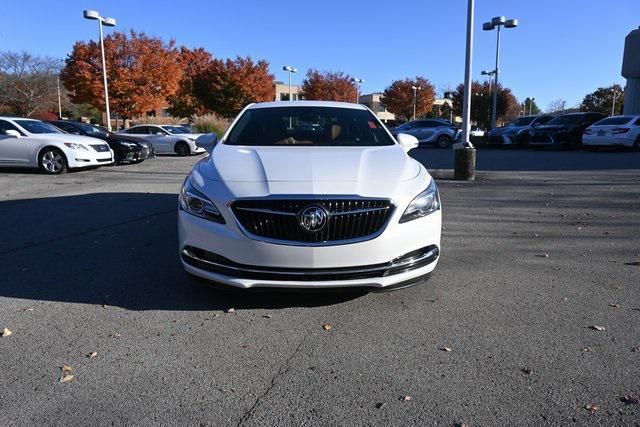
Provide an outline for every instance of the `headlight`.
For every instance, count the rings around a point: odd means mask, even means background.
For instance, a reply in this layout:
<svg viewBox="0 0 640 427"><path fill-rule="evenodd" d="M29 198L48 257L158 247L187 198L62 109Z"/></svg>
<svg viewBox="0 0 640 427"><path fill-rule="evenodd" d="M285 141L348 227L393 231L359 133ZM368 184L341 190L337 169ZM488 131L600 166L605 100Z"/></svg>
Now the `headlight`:
<svg viewBox="0 0 640 427"><path fill-rule="evenodd" d="M65 141L64 145L71 149L82 150L88 151L88 148L85 146L81 144L75 143L66 143Z"/></svg>
<svg viewBox="0 0 640 427"><path fill-rule="evenodd" d="M438 190L433 178L427 189L414 198L412 202L410 203L400 219L399 223L402 223L426 216L436 211L440 210L440 202Z"/></svg>
<svg viewBox="0 0 640 427"><path fill-rule="evenodd" d="M132 148L138 146L138 144L132 142L122 141L118 141L118 144L124 147Z"/></svg>
<svg viewBox="0 0 640 427"><path fill-rule="evenodd" d="M185 180L179 196L179 200L181 209L193 215L219 223L224 224L225 222L219 211L211 201L204 195L196 189L193 186L190 181L190 175Z"/></svg>

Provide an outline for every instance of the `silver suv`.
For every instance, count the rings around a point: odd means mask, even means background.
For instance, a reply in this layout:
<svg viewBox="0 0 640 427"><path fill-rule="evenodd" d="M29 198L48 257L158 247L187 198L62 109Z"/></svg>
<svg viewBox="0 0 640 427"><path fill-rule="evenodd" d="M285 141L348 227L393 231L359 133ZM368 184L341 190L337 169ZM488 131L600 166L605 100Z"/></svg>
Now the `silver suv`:
<svg viewBox="0 0 640 427"><path fill-rule="evenodd" d="M448 121L436 119L421 119L408 122L389 131L395 136L399 133L405 133L416 137L421 145L433 144L441 148L448 148L456 138L458 131L456 127Z"/></svg>

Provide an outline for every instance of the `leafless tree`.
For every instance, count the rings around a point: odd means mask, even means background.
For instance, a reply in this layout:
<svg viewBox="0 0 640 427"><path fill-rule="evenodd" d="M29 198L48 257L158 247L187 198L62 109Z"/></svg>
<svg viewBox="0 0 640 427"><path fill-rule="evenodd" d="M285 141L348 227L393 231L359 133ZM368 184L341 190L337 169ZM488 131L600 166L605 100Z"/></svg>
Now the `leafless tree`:
<svg viewBox="0 0 640 427"><path fill-rule="evenodd" d="M49 57L34 56L26 52L17 52L5 51L0 53L0 108L8 113L28 117L39 111L57 110L57 77L62 65L62 60Z"/></svg>
<svg viewBox="0 0 640 427"><path fill-rule="evenodd" d="M558 99L553 101L548 105L546 113L552 113L550 114L558 113L562 113L566 108L566 100L560 99Z"/></svg>

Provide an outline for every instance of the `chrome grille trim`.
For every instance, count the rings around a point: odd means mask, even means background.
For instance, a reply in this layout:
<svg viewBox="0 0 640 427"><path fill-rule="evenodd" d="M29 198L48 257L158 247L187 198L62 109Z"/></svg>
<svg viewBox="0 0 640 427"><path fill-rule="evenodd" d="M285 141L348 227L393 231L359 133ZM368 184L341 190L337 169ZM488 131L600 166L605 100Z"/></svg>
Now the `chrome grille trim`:
<svg viewBox="0 0 640 427"><path fill-rule="evenodd" d="M369 198L357 196L329 195L325 196L311 195L307 196L297 195L290 196L275 195L262 198L244 198L230 202L228 206L233 215L240 230L251 239L270 243L294 246L328 246L348 244L374 239L385 230L395 210L395 205L391 199ZM299 212L310 206L319 206L325 209L330 216L326 227L314 233L301 228L299 222Z"/></svg>

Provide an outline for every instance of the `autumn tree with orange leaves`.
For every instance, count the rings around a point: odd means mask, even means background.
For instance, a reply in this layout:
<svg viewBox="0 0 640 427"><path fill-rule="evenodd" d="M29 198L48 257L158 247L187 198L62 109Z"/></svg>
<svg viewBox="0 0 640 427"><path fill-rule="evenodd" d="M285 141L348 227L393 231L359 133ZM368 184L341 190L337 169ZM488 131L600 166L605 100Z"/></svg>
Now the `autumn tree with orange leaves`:
<svg viewBox="0 0 640 427"><path fill-rule="evenodd" d="M183 72L180 59L180 52L176 49L173 39L168 44L157 38L132 31L128 34L120 32L116 32L105 37L104 43L109 91L110 110L124 117L132 117L163 106L168 98L178 91ZM85 42L74 43L72 52L65 61L65 66L61 74L61 79L73 103L87 103L104 111L104 92L100 51L99 43L93 41Z"/></svg>
<svg viewBox="0 0 640 427"><path fill-rule="evenodd" d="M426 78L418 76L412 79L408 78L401 80L395 80L384 91L381 101L382 105L389 111L404 120L411 120L413 116L414 96L413 86L422 88L416 91L416 117L421 117L431 112L435 99L435 90L433 85Z"/></svg>
<svg viewBox="0 0 640 427"><path fill-rule="evenodd" d="M180 62L183 72L178 89L176 93L167 97L169 105L169 110L172 115L178 117L187 117L204 113L206 109L201 100L194 95L194 85L202 78L205 71L210 67L213 60L211 53L202 48L190 49L183 46L180 49Z"/></svg>
<svg viewBox="0 0 640 427"><path fill-rule="evenodd" d="M218 59L213 59L209 65L193 83L194 95L207 110L211 110L223 117L232 117L239 113L248 103L258 102L273 101L275 97L274 77L269 71L269 63L265 60L254 61L249 57L244 58L239 56L235 59L229 59L225 61Z"/></svg>
<svg viewBox="0 0 640 427"><path fill-rule="evenodd" d="M339 101L346 102L355 102L357 95L357 87L352 76L341 72L321 72L311 69L307 71L306 77L303 81L301 87L300 94L304 99L311 100Z"/></svg>

